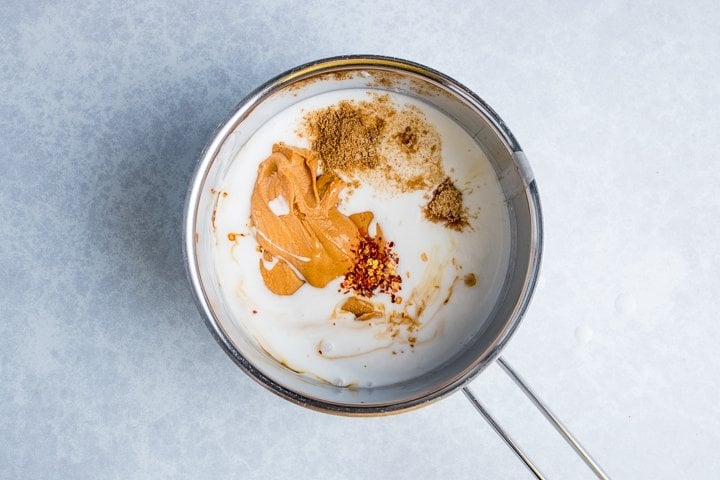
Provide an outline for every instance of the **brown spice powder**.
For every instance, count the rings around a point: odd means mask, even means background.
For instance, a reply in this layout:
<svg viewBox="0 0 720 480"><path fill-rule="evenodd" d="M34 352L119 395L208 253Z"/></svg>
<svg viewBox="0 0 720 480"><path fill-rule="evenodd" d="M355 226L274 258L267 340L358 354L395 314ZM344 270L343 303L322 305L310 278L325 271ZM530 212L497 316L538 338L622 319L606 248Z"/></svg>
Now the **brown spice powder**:
<svg viewBox="0 0 720 480"><path fill-rule="evenodd" d="M461 232L468 224L466 207L464 207L462 193L453 183L448 176L435 190L431 199L425 208L424 213L427 219L437 223L442 223L447 227Z"/></svg>
<svg viewBox="0 0 720 480"><path fill-rule="evenodd" d="M469 225L468 214L463 202L462 192L457 189L445 172L442 164L440 135L417 106L405 104L400 110L389 95L374 95L366 101L343 100L332 106L312 111L306 115L300 133L308 138L312 149L318 156L326 173L332 172L347 181L362 181L389 192L408 192L428 189L437 184L429 202L424 209L425 218L460 232Z"/></svg>
<svg viewBox="0 0 720 480"><path fill-rule="evenodd" d="M396 135L401 146L405 148L408 152L413 153L417 151L418 137L418 132L414 130L411 126L406 126L405 129L398 133Z"/></svg>
<svg viewBox="0 0 720 480"><path fill-rule="evenodd" d="M359 108L349 101L342 101L337 104L328 108L313 112L308 117L308 125L312 139L311 147L319 156L325 167L331 170L351 171L359 169L373 169L381 162L378 152L378 146L385 124L385 120L365 109Z"/></svg>
<svg viewBox="0 0 720 480"><path fill-rule="evenodd" d="M392 193L425 190L441 181L445 176L442 165L440 136L436 129L428 122L422 110L413 105L398 106L390 96L370 93L370 99L361 101L345 100L328 107L312 111L305 115L302 127L298 131L299 135L308 138L312 150L317 153L326 172L331 170L346 181L362 179L375 187Z"/></svg>

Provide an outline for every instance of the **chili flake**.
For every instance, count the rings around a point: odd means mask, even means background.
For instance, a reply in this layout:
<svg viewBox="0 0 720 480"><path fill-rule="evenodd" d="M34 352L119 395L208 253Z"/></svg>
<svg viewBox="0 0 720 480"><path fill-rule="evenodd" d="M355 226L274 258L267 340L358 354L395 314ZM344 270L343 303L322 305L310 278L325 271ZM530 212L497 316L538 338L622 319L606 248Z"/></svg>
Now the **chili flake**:
<svg viewBox="0 0 720 480"><path fill-rule="evenodd" d="M384 244L381 237L373 238L365 232L361 232L361 236L358 246L353 252L355 256L352 268L347 272L343 281L340 285L340 291L347 293L353 291L357 294L368 298L372 297L377 293L383 293L390 294L392 301L399 304L402 298L394 295L401 290L402 277L398 274L396 269L399 259L397 255L392 249L394 242Z"/></svg>

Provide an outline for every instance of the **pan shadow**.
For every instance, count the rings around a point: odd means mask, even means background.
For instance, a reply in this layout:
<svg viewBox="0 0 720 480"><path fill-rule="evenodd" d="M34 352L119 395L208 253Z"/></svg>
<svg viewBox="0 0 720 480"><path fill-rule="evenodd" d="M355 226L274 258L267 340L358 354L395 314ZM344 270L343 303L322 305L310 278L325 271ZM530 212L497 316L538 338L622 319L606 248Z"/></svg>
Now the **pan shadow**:
<svg viewBox="0 0 720 480"><path fill-rule="evenodd" d="M124 108L118 108L110 112L101 134L97 130L94 135L100 143L98 149L106 159L97 169L90 214L90 232L105 249L101 258L108 285L119 291L111 293L130 315L137 313L146 318L154 317L167 326L183 325L197 332L204 330L192 302L186 278L182 248L182 221L185 198L190 178L201 153L216 126L223 121L236 104L263 79L248 77L230 83L226 72L219 70L200 74L193 80L186 80L152 90L148 98L128 98Z"/></svg>

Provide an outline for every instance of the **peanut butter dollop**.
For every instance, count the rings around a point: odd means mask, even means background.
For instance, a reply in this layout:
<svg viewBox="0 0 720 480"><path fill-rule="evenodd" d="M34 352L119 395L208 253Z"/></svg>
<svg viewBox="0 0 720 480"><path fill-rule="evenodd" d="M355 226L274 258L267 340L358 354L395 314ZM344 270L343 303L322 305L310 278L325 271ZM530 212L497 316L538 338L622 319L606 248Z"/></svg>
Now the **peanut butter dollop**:
<svg viewBox="0 0 720 480"><path fill-rule="evenodd" d="M345 274L352 265L353 254L352 250L359 240L358 227L351 219L338 211L338 196L346 184L333 174L324 174L317 177L318 161L312 151L276 143L272 149L272 154L260 164L251 199L251 221L257 229L257 241L264 253L264 259L260 259L260 270L266 285L272 292L281 295L291 295L306 281L312 286L323 287L336 278Z"/></svg>

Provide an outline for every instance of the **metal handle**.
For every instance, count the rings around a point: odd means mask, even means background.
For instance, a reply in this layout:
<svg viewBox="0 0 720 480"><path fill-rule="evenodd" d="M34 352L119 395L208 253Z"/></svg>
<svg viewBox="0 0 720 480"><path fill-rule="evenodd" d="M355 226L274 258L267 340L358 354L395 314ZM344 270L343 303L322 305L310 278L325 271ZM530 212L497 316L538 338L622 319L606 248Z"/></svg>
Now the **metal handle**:
<svg viewBox="0 0 720 480"><path fill-rule="evenodd" d="M498 357L497 362L505 372L530 400L535 406L599 479L604 480L610 480L609 477L588 452L541 399L537 395L504 358ZM546 479L537 467L512 438L497 422L483 406L467 387L463 387L463 392L471 403L494 430L520 459L537 479Z"/></svg>
<svg viewBox="0 0 720 480"><path fill-rule="evenodd" d="M536 466L517 444L508 433L504 431L494 418L489 413L467 387L463 387L463 392L476 409L485 419L494 430L505 442L514 453L520 458L530 471L534 474L537 479L545 480L545 478Z"/></svg>

